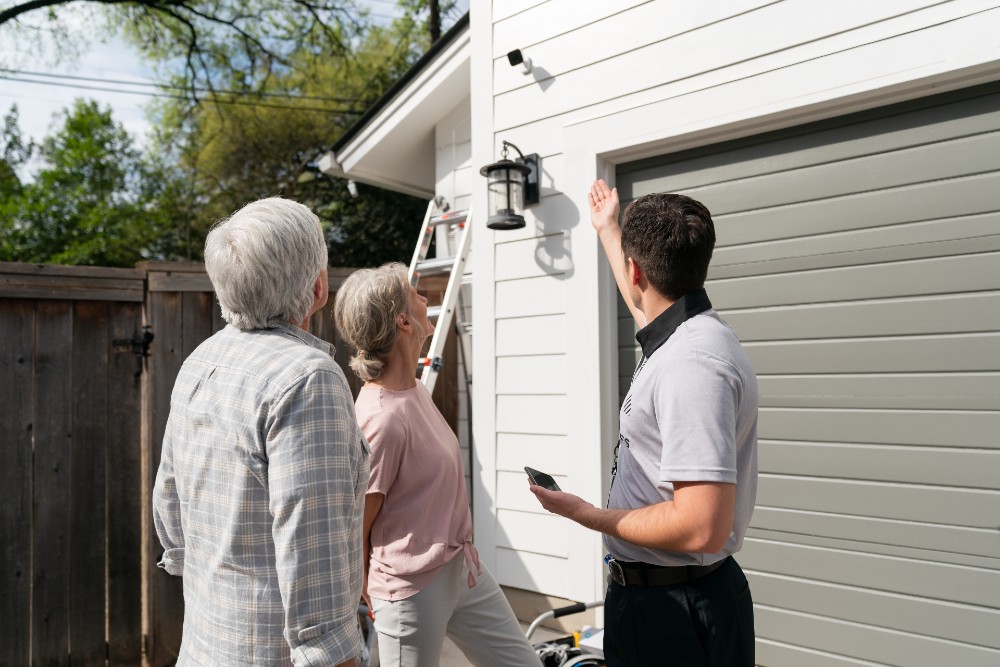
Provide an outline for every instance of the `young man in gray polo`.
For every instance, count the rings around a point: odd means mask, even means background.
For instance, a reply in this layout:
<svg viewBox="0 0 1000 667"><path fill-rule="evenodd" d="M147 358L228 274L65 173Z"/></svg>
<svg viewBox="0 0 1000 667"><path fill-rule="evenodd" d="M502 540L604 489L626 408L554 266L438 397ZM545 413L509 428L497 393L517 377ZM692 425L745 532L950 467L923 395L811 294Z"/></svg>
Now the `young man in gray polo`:
<svg viewBox="0 0 1000 667"><path fill-rule="evenodd" d="M589 192L591 215L620 290L641 330L636 334L643 353L620 413L620 434L607 509L596 508L575 495L530 486L544 508L604 534L610 576L605 608L605 654L609 667L647 665L750 666L754 664L753 608L748 583L732 555L739 550L753 511L757 484L757 436L758 389L755 373L735 334L713 309L703 287L716 238L710 213L701 203L679 194L651 194L631 202L618 226L619 195L599 179Z"/></svg>

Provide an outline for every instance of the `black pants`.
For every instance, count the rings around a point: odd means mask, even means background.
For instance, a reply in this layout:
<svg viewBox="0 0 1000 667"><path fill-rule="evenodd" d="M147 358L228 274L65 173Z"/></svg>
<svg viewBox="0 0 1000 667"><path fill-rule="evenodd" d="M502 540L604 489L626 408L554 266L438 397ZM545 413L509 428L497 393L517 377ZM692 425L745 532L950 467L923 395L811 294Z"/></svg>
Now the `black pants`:
<svg viewBox="0 0 1000 667"><path fill-rule="evenodd" d="M754 663L754 633L752 599L748 583L739 565L730 556L725 564L711 573L692 582L659 587L625 586L610 581L605 604L604 650L608 667L659 667L663 666L734 667L752 667Z"/></svg>

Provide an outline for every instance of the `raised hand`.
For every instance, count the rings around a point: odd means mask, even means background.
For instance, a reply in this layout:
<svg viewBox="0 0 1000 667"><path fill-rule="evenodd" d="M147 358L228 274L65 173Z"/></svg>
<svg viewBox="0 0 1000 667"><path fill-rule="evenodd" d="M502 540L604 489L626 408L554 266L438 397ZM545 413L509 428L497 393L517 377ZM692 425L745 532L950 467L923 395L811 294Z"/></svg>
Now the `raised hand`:
<svg viewBox="0 0 1000 667"><path fill-rule="evenodd" d="M617 189L610 189L602 178L594 181L588 194L592 225L599 234L607 229L617 229L620 204Z"/></svg>

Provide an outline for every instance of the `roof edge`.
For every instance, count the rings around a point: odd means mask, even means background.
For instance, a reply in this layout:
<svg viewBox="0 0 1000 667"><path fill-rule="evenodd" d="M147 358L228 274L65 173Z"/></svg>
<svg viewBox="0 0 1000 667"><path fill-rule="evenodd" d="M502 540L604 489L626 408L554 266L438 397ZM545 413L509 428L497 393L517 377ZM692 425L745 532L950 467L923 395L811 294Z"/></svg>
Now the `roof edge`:
<svg viewBox="0 0 1000 667"><path fill-rule="evenodd" d="M469 26L470 20L470 12L466 12L454 25L431 46L403 76L392 85L387 92L376 101L331 147L331 151L336 154L362 131L413 79Z"/></svg>

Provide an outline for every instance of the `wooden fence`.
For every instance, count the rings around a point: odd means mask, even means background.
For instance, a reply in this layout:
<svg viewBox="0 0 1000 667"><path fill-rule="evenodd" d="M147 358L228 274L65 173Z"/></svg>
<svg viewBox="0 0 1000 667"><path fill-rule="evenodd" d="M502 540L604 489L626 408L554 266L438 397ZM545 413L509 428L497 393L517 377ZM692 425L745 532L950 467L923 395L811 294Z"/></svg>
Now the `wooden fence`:
<svg viewBox="0 0 1000 667"><path fill-rule="evenodd" d="M0 470L0 540L4 581L0 596L0 665L169 665L175 661L180 644L183 614L181 582L155 566L162 550L153 530L150 502L174 380L183 360L202 341L224 325L202 264L147 263L130 270L0 263L0 450L5 458ZM348 348L338 339L331 312L335 292L351 270L330 269L331 303L311 319L310 331L337 346L337 358L356 393L360 384L346 368ZM458 428L456 345L451 338L445 352L445 368L434 391L434 399L453 428ZM432 278L421 281L421 291L433 304L440 303L446 281ZM149 344L143 324L154 337Z"/></svg>

